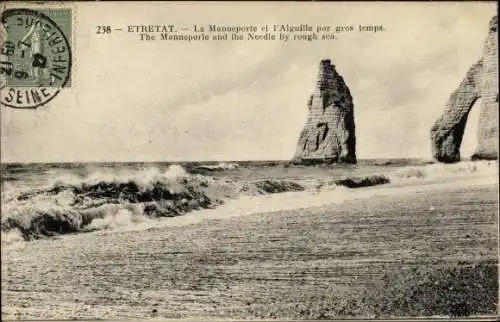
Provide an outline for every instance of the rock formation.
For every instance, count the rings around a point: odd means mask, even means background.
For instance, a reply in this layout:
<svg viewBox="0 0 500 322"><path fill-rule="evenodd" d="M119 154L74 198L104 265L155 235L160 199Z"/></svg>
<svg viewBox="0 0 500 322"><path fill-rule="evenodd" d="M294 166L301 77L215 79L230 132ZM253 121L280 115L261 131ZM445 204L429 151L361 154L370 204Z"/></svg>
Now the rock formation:
<svg viewBox="0 0 500 322"><path fill-rule="evenodd" d="M476 100L480 99L481 107L478 130L478 146L472 158L477 159L498 159L498 53L497 44L498 40L497 27L497 15L490 21L488 34L485 42L481 59L471 67L457 89L451 95L441 116L435 123L431 129L432 148L434 157L439 161L447 163L460 161L460 148L468 115Z"/></svg>
<svg viewBox="0 0 500 322"><path fill-rule="evenodd" d="M320 65L316 87L308 102L309 113L307 122L300 135L293 163L339 162L346 163L356 163L355 144L355 129L352 97L348 88L343 79L337 72L329 59L320 61Z"/></svg>

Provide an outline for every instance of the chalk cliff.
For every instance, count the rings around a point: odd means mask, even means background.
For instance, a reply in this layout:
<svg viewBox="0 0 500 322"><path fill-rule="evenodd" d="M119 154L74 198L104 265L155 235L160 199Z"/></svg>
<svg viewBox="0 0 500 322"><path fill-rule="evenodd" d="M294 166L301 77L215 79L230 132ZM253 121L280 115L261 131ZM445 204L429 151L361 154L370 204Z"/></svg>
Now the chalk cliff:
<svg viewBox="0 0 500 322"><path fill-rule="evenodd" d="M498 159L498 153L498 50L497 15L490 21L489 30L484 44L482 58L471 67L458 87L451 95L446 104L443 114L435 123L431 129L432 151L434 156L438 161L448 163L460 161L460 147L469 113L475 102L480 99L481 106L478 130L478 146L472 158L477 159Z"/></svg>
<svg viewBox="0 0 500 322"><path fill-rule="evenodd" d="M317 84L315 89L308 102L308 108L309 110L307 122L300 135L293 161L295 163L337 162L348 163L356 163L354 109L351 93L350 92L342 77L338 73L330 60L327 59L320 62Z"/></svg>

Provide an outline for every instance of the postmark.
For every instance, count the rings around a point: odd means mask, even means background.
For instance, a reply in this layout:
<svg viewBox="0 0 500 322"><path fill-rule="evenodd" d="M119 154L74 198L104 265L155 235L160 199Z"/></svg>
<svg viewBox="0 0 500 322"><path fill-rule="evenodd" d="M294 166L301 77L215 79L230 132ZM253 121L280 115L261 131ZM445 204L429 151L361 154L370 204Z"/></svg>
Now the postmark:
<svg viewBox="0 0 500 322"><path fill-rule="evenodd" d="M21 8L23 9L7 9L1 13L1 31L0 43L1 47L0 58L0 103L11 108L32 109L45 105L52 100L65 88L71 85L72 56L71 51L71 9L66 8L35 10Z"/></svg>

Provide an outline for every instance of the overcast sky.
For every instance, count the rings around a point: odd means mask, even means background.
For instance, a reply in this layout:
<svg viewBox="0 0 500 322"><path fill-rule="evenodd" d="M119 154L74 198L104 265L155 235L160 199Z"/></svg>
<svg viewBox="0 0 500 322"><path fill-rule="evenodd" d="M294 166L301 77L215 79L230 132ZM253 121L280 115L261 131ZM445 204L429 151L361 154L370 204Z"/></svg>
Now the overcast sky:
<svg viewBox="0 0 500 322"><path fill-rule="evenodd" d="M329 57L350 88L354 99L358 158L431 157L429 129L441 113L450 94L462 79L470 66L480 58L489 20L496 12L496 3L372 3L368 4L342 3L203 3L173 4L165 3L101 3L80 3L75 9L73 45L74 66L71 89L64 90L47 106L34 111L1 107L2 161L131 161L288 159L293 156L297 139L307 117L307 100L314 87L319 61ZM336 41L294 42L263 41L186 43L176 42L140 42L135 34L123 32L105 36L95 34L96 24L104 24L119 28L139 24L176 24L186 26L208 24L298 24L303 23L333 25L383 24L387 31L383 33L360 33L340 34ZM474 151L478 107L470 118L462 151L467 155Z"/></svg>

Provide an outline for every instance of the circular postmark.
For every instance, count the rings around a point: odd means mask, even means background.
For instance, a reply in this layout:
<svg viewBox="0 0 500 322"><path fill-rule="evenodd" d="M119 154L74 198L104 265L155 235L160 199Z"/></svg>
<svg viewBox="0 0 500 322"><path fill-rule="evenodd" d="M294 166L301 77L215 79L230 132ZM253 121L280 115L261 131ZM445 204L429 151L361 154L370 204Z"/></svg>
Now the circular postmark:
<svg viewBox="0 0 500 322"><path fill-rule="evenodd" d="M62 88L67 86L70 79L72 58L70 45L67 38L61 28L47 15L41 12L29 9L7 9L1 13L1 24L4 30L0 36L0 103L6 106L14 108L34 109L45 104L58 95Z"/></svg>

